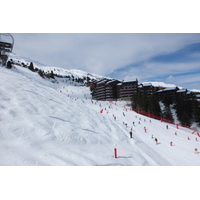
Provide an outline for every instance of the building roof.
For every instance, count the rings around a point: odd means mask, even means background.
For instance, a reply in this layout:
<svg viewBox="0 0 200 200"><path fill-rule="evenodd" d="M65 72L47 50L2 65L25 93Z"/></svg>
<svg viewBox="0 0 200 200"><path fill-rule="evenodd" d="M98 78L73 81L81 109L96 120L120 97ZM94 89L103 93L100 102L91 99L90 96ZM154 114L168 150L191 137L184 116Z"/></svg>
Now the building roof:
<svg viewBox="0 0 200 200"><path fill-rule="evenodd" d="M152 85L151 83L142 83L143 87L153 86Z"/></svg>
<svg viewBox="0 0 200 200"><path fill-rule="evenodd" d="M178 93L183 93L188 91L185 89L181 89L176 92Z"/></svg>
<svg viewBox="0 0 200 200"><path fill-rule="evenodd" d="M161 90L156 91L159 92L163 92L173 90L171 91L176 90L176 87L169 87Z"/></svg>
<svg viewBox="0 0 200 200"><path fill-rule="evenodd" d="M112 83L117 82L121 82L117 80L111 80L107 82L106 85Z"/></svg>

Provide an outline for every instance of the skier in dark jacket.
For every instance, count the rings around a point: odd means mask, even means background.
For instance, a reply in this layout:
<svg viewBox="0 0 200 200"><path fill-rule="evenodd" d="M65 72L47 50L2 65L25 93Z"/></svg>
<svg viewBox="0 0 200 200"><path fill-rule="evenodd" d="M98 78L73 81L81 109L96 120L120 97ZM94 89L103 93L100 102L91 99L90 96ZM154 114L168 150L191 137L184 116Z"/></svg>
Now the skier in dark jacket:
<svg viewBox="0 0 200 200"><path fill-rule="evenodd" d="M156 137L155 140L156 144L158 144L158 141Z"/></svg>
<svg viewBox="0 0 200 200"><path fill-rule="evenodd" d="M130 133L130 138L132 138L132 128L129 133Z"/></svg>

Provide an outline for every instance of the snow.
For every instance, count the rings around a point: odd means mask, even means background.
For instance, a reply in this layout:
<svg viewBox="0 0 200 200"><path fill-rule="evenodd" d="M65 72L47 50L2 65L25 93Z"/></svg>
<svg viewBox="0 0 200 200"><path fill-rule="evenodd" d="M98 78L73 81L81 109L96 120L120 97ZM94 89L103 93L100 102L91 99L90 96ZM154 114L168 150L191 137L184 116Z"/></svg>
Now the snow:
<svg viewBox="0 0 200 200"><path fill-rule="evenodd" d="M200 90L195 89L191 89L190 91L196 93L200 93Z"/></svg>
<svg viewBox="0 0 200 200"><path fill-rule="evenodd" d="M163 195L165 199L176 198L196 198L197 193L194 187L198 179L196 168L172 168L167 166L200 166L200 154L194 154L194 148L199 148L200 139L196 140L196 135L191 134L192 130L180 127L176 129L174 125L170 125L167 131L165 123L145 117L129 110L128 106L124 107L127 102L116 102L117 105L108 102L92 101L89 88L75 85L65 82L53 83L49 80L41 78L38 74L16 65L16 69L10 70L0 67L0 141L1 189L1 196L5 199L82 199L131 199L135 198L140 199L160 199ZM113 158L113 150L116 145L118 158ZM129 139L129 130L133 128L133 138ZM159 144L155 144L152 135L158 138ZM89 166L80 168L70 168L69 166ZM157 168L139 168L142 166L153 166ZM30 168L30 166L53 166L51 167L39 167ZM16 168L4 168L3 166L15 166ZM144 125L148 130L144 133ZM104 166L95 168L90 166ZM123 122L128 124L127 129ZM99 111L106 108L103 113ZM173 141L173 146L168 145ZM116 116L116 122L112 116ZM162 166L159 170L156 166ZM135 126L131 125L134 120ZM190 140L186 139L189 135ZM59 166L68 166L64 168ZM127 166L136 166L130 168Z"/></svg>
<svg viewBox="0 0 200 200"><path fill-rule="evenodd" d="M48 80L43 79L36 73L32 72L28 69L16 66L16 69L9 70L1 67L0 72L2 77L0 81L1 86L0 91L0 110L1 114L0 119L0 165L3 166L111 166L199 166L200 162L199 155L194 154L194 149L199 147L199 141L195 141L197 136L192 134L192 130L180 127L177 131L175 125L169 125L169 130L166 129L166 124L156 120L141 116L134 112L128 107L124 108L126 102L117 102L117 105L106 102L99 102L91 100L89 88L81 86L75 86L68 83L63 83L55 84ZM117 160L113 156L114 145L116 145L118 156ZM155 145L152 135L158 138L159 144ZM133 138L129 139L129 132L132 127L133 131ZM100 109L106 109L101 114ZM173 146L168 145L173 140ZM146 126L147 134L143 131ZM117 117L115 122L113 115ZM131 125L134 120L135 126ZM123 122L128 124L127 128ZM178 135L174 135L176 131ZM191 140L188 140L188 135Z"/></svg>
<svg viewBox="0 0 200 200"><path fill-rule="evenodd" d="M172 84L168 84L161 82L153 82L149 81L151 82L142 82L143 85L153 85L155 87L165 87L163 88L168 87L176 87L176 85Z"/></svg>
<svg viewBox="0 0 200 200"><path fill-rule="evenodd" d="M182 89L175 92L179 93L183 93L187 91L186 89Z"/></svg>

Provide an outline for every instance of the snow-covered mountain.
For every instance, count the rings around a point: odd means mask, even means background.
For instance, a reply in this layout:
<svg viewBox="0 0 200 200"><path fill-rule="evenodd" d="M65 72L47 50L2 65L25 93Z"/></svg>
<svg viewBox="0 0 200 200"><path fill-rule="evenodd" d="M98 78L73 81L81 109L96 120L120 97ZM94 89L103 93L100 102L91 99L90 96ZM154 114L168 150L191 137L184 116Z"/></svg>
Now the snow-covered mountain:
<svg viewBox="0 0 200 200"><path fill-rule="evenodd" d="M92 80L99 80L106 77L92 73L86 72L81 70L73 69L66 69L58 67L52 66L47 66L37 61L32 60L32 59L19 56L13 53L12 52L9 56L9 59L12 59L13 62L18 65L24 66L29 66L32 61L33 64L35 69L38 69L44 71L44 73L51 73L52 70L55 75L66 77L72 77L75 79L81 78L82 79L87 79L88 77Z"/></svg>
<svg viewBox="0 0 200 200"><path fill-rule="evenodd" d="M76 86L72 83L68 82L59 82L55 84L50 81L41 78L38 74L15 64L15 68L9 69L0 66L0 100L0 161L0 165L22 166L27 165L50 165L59 166L57 165L100 166L167 166L171 165L176 166L184 165L191 166L200 165L199 154L194 154L194 149L199 147L199 138L193 130L181 127L177 130L175 125L169 124L140 115L130 110L125 102L110 102L92 101L88 87ZM114 148L117 148L117 158L114 158ZM130 138L129 132L132 130L133 138ZM157 146L154 140L156 138L159 140Z"/></svg>

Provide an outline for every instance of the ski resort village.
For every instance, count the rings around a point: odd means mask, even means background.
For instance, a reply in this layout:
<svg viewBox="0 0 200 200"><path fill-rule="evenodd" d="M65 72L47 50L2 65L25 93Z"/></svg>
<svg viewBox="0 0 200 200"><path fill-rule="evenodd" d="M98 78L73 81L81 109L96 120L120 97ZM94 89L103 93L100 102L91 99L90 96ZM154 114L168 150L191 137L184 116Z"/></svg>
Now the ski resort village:
<svg viewBox="0 0 200 200"><path fill-rule="evenodd" d="M119 80L80 70L73 69L69 70L64 68L47 66L28 58L20 56L13 52L14 42L13 36L9 34L2 34L0 44L0 86L0 166L7 166L200 166L200 91L161 82L142 82L138 79L127 81ZM7 40L3 40L4 36Z"/></svg>

